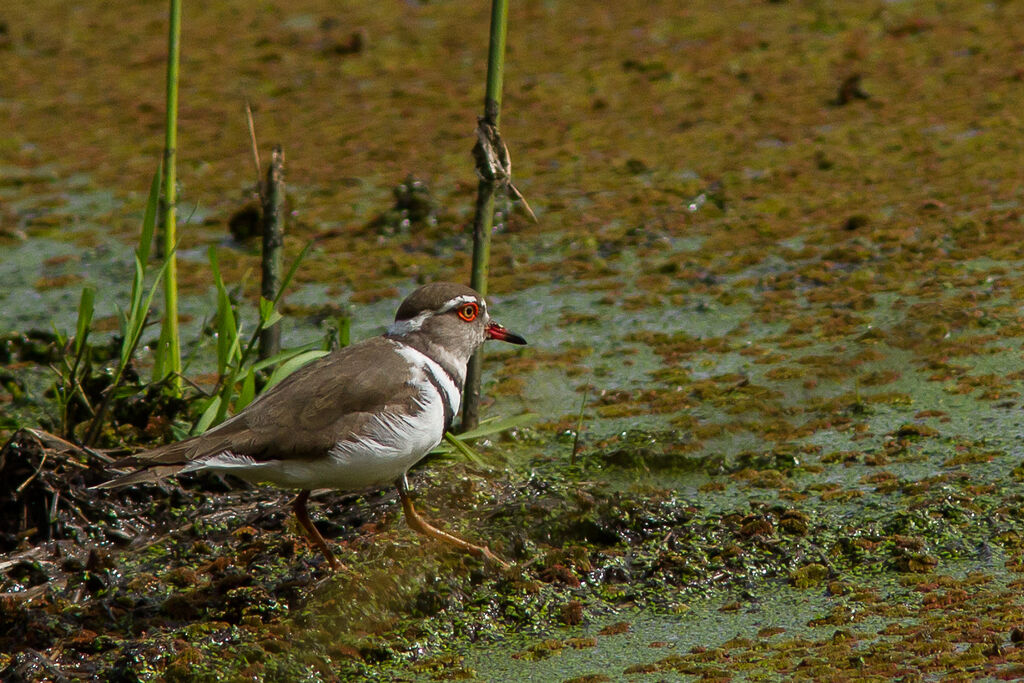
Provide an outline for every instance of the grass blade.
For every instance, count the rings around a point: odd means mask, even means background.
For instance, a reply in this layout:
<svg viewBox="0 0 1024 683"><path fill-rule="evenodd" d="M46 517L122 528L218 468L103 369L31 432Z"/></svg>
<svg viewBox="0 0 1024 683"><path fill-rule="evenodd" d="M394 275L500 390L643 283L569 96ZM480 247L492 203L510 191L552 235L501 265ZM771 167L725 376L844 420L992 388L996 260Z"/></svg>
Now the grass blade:
<svg viewBox="0 0 1024 683"><path fill-rule="evenodd" d="M286 290L309 249L312 247L313 242L309 240L294 260L287 273L283 279L280 287L274 298L273 302L275 306L279 303L284 291Z"/></svg>
<svg viewBox="0 0 1024 683"><path fill-rule="evenodd" d="M216 249L212 246L207 250L217 292L217 360L218 374L223 377L238 356L239 346L239 332L231 304L231 300L220 273Z"/></svg>
<svg viewBox="0 0 1024 683"><path fill-rule="evenodd" d="M443 442L433 449L432 454L449 454L457 452L472 463L484 469L492 468L480 454L466 442L496 434L518 426L523 426L539 419L536 414L527 413L507 418L493 418L483 421L473 430L457 435L450 433L446 433Z"/></svg>
<svg viewBox="0 0 1024 683"><path fill-rule="evenodd" d="M220 395L213 397L193 427L190 433L196 435L204 433L213 423L220 411L222 400Z"/></svg>
<svg viewBox="0 0 1024 683"><path fill-rule="evenodd" d="M444 438L446 442L452 446L454 450L458 452L471 462L481 468L486 469L491 469L491 466L487 464L479 454L465 443L461 438L455 435L450 432L446 432Z"/></svg>
<svg viewBox="0 0 1024 683"><path fill-rule="evenodd" d="M470 441L489 436L517 427L524 426L537 420L539 416L532 413L525 413L520 415L504 418L492 418L482 421L476 428L460 434L459 438L464 441Z"/></svg>
<svg viewBox="0 0 1024 683"><path fill-rule="evenodd" d="M78 310L78 315L75 339L74 342L74 353L77 359L81 354L90 330L94 312L96 291L94 287L87 286L82 289Z"/></svg>
<svg viewBox="0 0 1024 683"><path fill-rule="evenodd" d="M103 420L114 395L118 391L123 374L135 352L142 334L152 300L172 260L166 259L157 274L148 294L143 298L142 292L145 267L139 258L139 254L135 254L135 272L131 297L131 307L125 322L124 334L119 362L113 378L91 423L85 441L85 445L93 445L99 435Z"/></svg>
<svg viewBox="0 0 1024 683"><path fill-rule="evenodd" d="M243 381L241 390L236 398L234 408L236 413L240 411L250 404L255 397L255 371L251 366Z"/></svg>
<svg viewBox="0 0 1024 683"><path fill-rule="evenodd" d="M149 194L147 199L139 242L136 252L143 264L148 263L157 221L156 219L159 208L159 200L162 178L163 166L161 161L151 183Z"/></svg>
<svg viewBox="0 0 1024 683"><path fill-rule="evenodd" d="M294 356L290 359L280 364L273 372L264 388L265 392L282 380L303 366L316 359L329 353L323 350L310 350Z"/></svg>
<svg viewBox="0 0 1024 683"><path fill-rule="evenodd" d="M294 357L312 350L319 350L319 342L314 341L302 346L291 349L287 349L280 352L269 358L253 363L252 368L256 373L264 369L284 362Z"/></svg>
<svg viewBox="0 0 1024 683"><path fill-rule="evenodd" d="M259 302L259 306L260 324L263 328L267 328L273 325L277 322L283 319L283 315L274 309L274 302L267 299L261 296Z"/></svg>

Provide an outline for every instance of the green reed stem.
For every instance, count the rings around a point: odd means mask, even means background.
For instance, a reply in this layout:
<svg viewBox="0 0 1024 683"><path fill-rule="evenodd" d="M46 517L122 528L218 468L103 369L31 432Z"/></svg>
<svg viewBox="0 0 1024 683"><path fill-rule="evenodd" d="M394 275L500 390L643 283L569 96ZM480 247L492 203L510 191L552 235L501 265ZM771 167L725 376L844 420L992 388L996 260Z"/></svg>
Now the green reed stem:
<svg viewBox="0 0 1024 683"><path fill-rule="evenodd" d="M484 120L496 129L499 123L503 84L504 60L507 30L508 0L492 0L487 76L484 109ZM493 180L481 175L478 187L474 221L474 241L471 276L471 286L482 295L486 295L490 255L490 243L493 224L496 186ZM482 358L482 347L473 355L468 366L461 428L465 431L475 428L479 423L479 411Z"/></svg>
<svg viewBox="0 0 1024 683"><path fill-rule="evenodd" d="M181 350L178 317L178 296L175 245L177 241L176 232L176 170L178 91L180 52L181 0L170 0L167 71L163 198L163 227L162 242L164 258L168 260L164 277L164 316L160 344L165 360L163 367L165 376L169 376L170 386L177 394L181 392Z"/></svg>

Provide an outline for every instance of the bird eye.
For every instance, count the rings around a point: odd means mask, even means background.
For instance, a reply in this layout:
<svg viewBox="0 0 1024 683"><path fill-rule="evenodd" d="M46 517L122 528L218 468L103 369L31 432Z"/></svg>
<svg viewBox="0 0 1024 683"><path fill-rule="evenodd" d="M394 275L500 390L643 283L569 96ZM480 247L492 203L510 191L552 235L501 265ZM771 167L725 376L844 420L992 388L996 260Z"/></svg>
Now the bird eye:
<svg viewBox="0 0 1024 683"><path fill-rule="evenodd" d="M467 322L472 322L477 317L479 310L477 304L473 303L467 303L458 310L458 314L461 319Z"/></svg>

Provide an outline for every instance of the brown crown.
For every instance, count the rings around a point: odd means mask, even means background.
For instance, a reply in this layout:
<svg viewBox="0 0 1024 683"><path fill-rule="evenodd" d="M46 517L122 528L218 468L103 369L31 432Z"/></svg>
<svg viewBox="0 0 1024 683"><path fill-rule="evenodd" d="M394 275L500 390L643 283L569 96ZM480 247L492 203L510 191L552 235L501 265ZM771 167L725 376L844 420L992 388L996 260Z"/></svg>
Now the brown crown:
<svg viewBox="0 0 1024 683"><path fill-rule="evenodd" d="M426 311L434 311L439 309L455 297L468 295L473 296L482 302L483 298L476 291L469 287L455 283L445 282L436 282L421 286L409 295L402 303L396 313L395 322L409 320Z"/></svg>

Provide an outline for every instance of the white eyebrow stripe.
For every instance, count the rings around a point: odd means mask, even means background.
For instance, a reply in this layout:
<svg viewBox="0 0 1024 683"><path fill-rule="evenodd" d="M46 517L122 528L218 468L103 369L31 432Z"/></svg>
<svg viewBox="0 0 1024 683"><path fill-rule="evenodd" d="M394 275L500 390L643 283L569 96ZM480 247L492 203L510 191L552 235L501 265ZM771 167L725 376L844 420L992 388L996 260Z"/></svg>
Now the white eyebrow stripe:
<svg viewBox="0 0 1024 683"><path fill-rule="evenodd" d="M478 303L478 299L474 296L469 294L456 297L450 300L436 312L439 314L446 313L466 303ZM486 311L486 303L479 301L481 310Z"/></svg>
<svg viewBox="0 0 1024 683"><path fill-rule="evenodd" d="M447 302L440 308L435 311L424 311L412 318L391 323L385 333L390 336L401 336L419 330L428 317L449 312L467 303L478 303L482 312L486 314L487 308L485 302L470 294L466 294L455 297Z"/></svg>
<svg viewBox="0 0 1024 683"><path fill-rule="evenodd" d="M454 309L465 303L476 303L476 298L470 295L461 295L450 300L439 309L438 309L437 313L444 313Z"/></svg>

